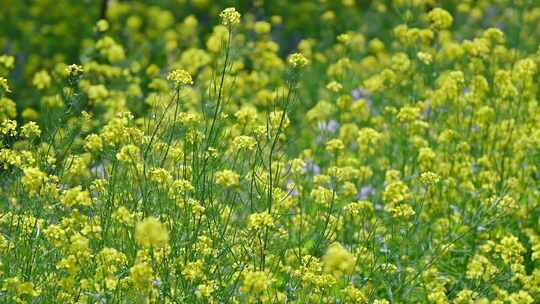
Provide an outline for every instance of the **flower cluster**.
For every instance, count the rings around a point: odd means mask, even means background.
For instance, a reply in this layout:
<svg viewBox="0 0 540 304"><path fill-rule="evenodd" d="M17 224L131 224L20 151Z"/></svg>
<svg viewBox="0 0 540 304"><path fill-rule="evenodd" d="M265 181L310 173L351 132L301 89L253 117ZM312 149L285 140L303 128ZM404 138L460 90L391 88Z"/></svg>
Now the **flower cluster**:
<svg viewBox="0 0 540 304"><path fill-rule="evenodd" d="M0 92L0 303L282 303L301 304L338 303L533 304L540 300L540 87L540 6L534 1L435 1L417 0L357 1L244 1L235 9L225 0L165 0L109 1L101 12L93 1L11 1L0 10L0 51Z"/></svg>
<svg viewBox="0 0 540 304"><path fill-rule="evenodd" d="M176 86L181 86L190 85L194 84L191 76L187 71L183 70L178 70L178 69L170 72L167 77L168 80L173 82Z"/></svg>
<svg viewBox="0 0 540 304"><path fill-rule="evenodd" d="M225 9L220 13L221 21L224 26L233 26L239 24L241 16L239 12L238 13L234 7L230 7Z"/></svg>

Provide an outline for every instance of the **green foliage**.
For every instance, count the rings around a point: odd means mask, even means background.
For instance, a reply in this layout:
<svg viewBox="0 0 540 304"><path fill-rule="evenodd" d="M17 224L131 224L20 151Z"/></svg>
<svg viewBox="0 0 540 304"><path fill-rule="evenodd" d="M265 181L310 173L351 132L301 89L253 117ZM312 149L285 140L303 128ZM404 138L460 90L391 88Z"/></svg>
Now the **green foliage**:
<svg viewBox="0 0 540 304"><path fill-rule="evenodd" d="M425 0L363 1L109 1L102 20L102 1L5 1L0 15L0 98L0 303L535 303L540 297L539 161L540 135L538 84L540 7L534 1L433 1Z"/></svg>

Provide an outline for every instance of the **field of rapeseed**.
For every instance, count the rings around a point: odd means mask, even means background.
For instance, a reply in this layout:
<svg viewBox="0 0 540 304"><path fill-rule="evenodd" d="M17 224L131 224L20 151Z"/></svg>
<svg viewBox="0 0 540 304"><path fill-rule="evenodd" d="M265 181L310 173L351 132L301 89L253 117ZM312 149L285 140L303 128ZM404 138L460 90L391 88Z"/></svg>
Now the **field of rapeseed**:
<svg viewBox="0 0 540 304"><path fill-rule="evenodd" d="M524 304L540 303L540 0L308 0L286 1L136 0L0 0L0 303L295 303L345 303Z"/></svg>

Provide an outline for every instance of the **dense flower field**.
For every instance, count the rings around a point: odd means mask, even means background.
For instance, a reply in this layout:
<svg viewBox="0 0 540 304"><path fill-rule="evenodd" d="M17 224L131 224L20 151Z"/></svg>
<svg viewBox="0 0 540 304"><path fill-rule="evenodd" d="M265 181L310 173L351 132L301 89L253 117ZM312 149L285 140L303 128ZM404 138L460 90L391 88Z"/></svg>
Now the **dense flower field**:
<svg viewBox="0 0 540 304"><path fill-rule="evenodd" d="M188 0L132 1L2 0L0 4L0 303L373 303L540 304L540 91L540 2L536 0L365 0L232 1Z"/></svg>

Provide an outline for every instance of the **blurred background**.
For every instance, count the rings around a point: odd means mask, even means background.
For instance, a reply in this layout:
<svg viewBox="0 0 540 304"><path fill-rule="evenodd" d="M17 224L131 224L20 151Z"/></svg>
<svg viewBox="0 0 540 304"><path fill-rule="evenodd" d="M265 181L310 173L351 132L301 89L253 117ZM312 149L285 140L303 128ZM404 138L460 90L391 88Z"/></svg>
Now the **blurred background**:
<svg viewBox="0 0 540 304"><path fill-rule="evenodd" d="M460 28L458 40L473 37L476 31L492 26L503 27L511 45L519 42L523 51L537 48L536 28L524 29L515 15L527 12L512 9L512 0L473 0L455 1L409 0L295 0L249 1L213 0L0 0L0 53L16 57L15 66L9 77L13 91L12 97L19 107L35 104L38 95L32 85L32 79L37 71L53 69L58 63L81 63L89 53L96 39L95 25L99 19L106 18L111 26L107 33L124 47L127 57L126 62L150 62L162 67L167 65L168 51L175 48L179 53L188 48L199 46L204 49L205 39L213 32L213 26L219 23L218 13L225 7L234 6L242 13L245 25L260 20L270 21L272 25L272 38L279 46L279 55L284 56L297 48L298 43L304 39L314 39L317 50L323 50L334 45L336 35L350 31L362 33L366 42L376 37L385 44L392 43L391 29L397 25L405 23L409 26L422 26L422 20L411 20L409 16L417 15L416 10L428 11L435 6L440 6L451 12L455 19L454 26ZM196 18L197 25L195 32L186 30L192 17ZM540 13L535 10L527 13L533 18Z"/></svg>

